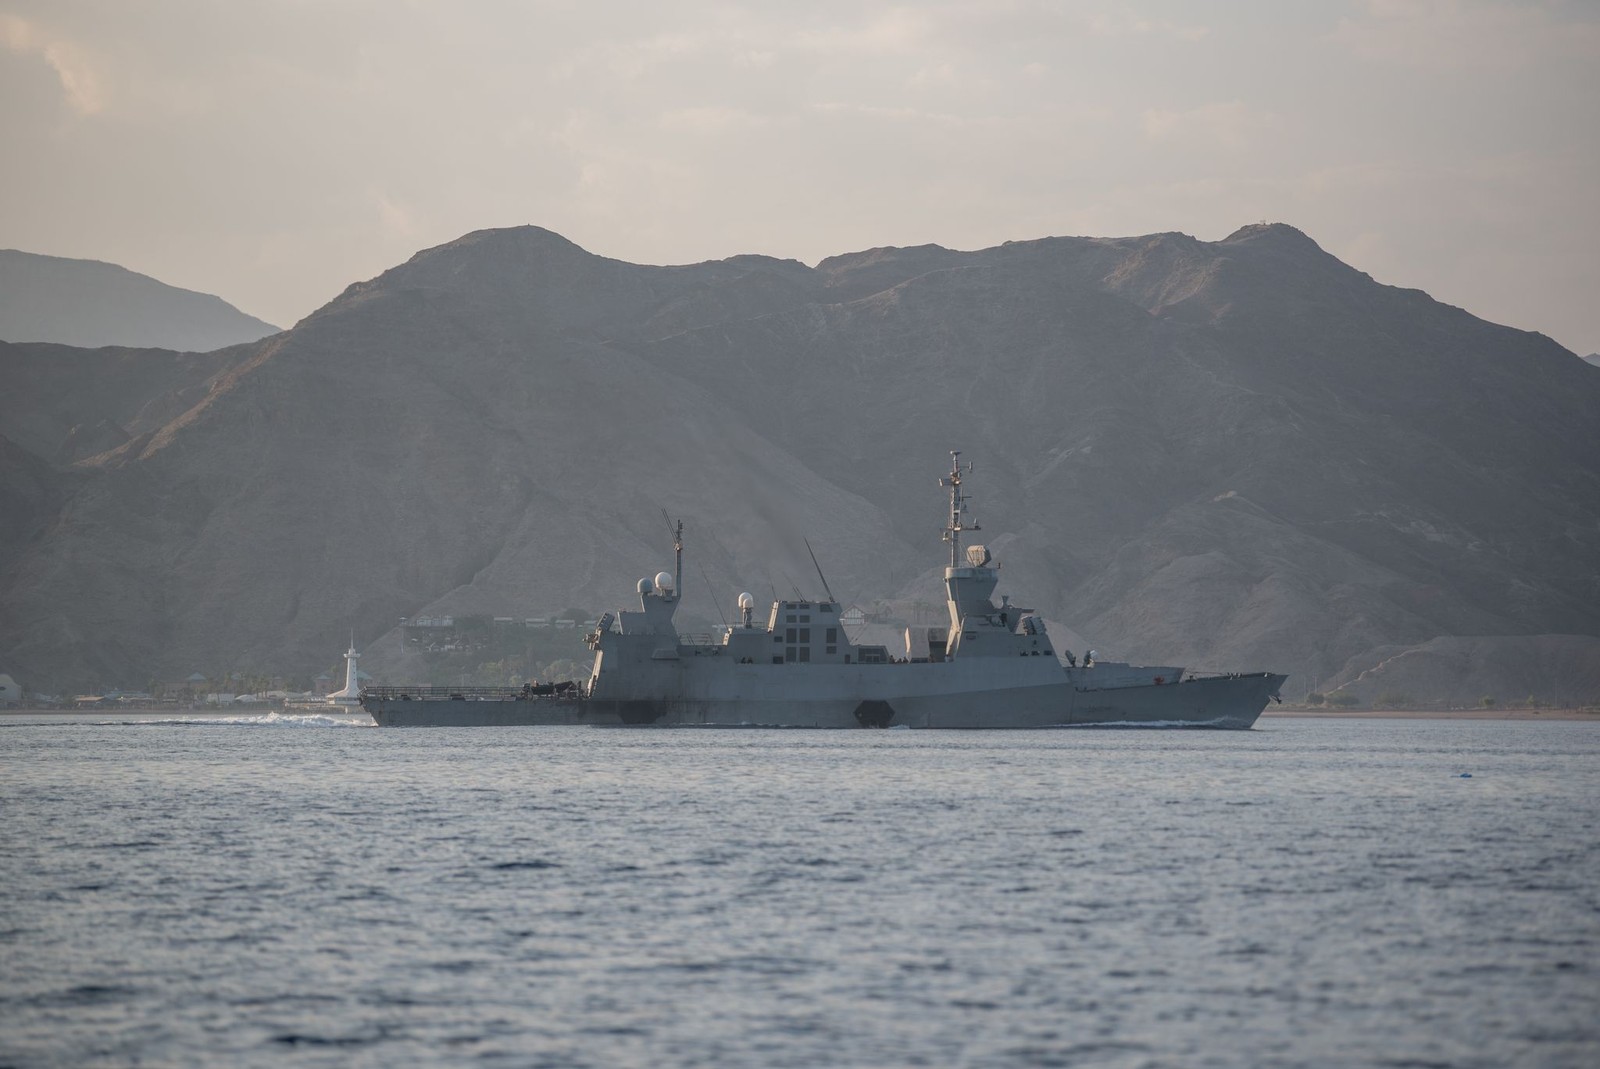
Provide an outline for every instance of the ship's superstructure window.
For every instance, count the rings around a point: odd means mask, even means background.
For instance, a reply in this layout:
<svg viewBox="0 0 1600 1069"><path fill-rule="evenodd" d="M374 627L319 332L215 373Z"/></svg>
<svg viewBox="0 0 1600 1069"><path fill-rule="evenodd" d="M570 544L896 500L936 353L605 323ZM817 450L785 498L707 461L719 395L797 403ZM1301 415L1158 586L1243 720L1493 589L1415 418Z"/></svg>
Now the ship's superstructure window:
<svg viewBox="0 0 1600 1069"><path fill-rule="evenodd" d="M784 654L781 658L774 655L774 663L850 663L855 659L854 648L840 623L840 605L829 600L814 603L803 601L773 601L767 629L775 646L783 646Z"/></svg>

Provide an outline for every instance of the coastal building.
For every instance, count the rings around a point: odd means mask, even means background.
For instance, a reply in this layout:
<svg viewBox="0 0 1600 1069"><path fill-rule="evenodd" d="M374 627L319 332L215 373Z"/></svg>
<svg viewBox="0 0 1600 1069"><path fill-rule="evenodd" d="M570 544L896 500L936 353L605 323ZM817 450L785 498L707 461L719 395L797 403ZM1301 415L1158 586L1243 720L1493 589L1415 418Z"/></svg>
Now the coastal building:
<svg viewBox="0 0 1600 1069"><path fill-rule="evenodd" d="M353 706L359 707L360 685L357 661L360 655L355 649L352 635L350 647L345 654L346 666L345 684L342 689L329 695L327 699L330 704Z"/></svg>

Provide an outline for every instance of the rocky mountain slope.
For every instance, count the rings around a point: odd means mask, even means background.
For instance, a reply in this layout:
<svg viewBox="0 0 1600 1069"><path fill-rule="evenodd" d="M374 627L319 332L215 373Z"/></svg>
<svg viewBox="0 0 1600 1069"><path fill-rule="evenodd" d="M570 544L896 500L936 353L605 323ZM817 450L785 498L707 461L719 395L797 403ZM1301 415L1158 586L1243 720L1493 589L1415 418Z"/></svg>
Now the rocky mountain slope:
<svg viewBox="0 0 1600 1069"><path fill-rule="evenodd" d="M0 339L13 342L53 342L89 348L104 346L151 347L200 352L253 341L278 332L279 328L244 313L217 297L175 287L105 262L40 255L14 250L0 250Z"/></svg>
<svg viewBox="0 0 1600 1069"><path fill-rule="evenodd" d="M0 433L53 466L33 508L40 516L0 562L0 665L43 686L145 679L232 666L309 672L326 665L352 625L362 646L417 612L547 613L568 605L615 606L670 558L661 509L688 521L685 616L714 623L736 593L816 588L801 536L809 537L839 597L937 602L942 502L935 480L954 447L976 462L977 510L1009 591L1109 655L1292 673L1289 694L1324 686L1442 636L1600 635L1600 379L1548 338L1486 323L1417 292L1379 285L1286 225L1248 227L1214 244L1175 234L1116 239L1052 238L977 251L878 249L806 265L754 256L672 268L605 260L537 227L474 233L355 286L288 333L187 367L175 353L137 407L64 409L25 428L0 408ZM126 436L101 451L67 444L71 429L105 418ZM383 671L387 642L362 666ZM59 394L43 372L35 396Z"/></svg>
<svg viewBox="0 0 1600 1069"><path fill-rule="evenodd" d="M0 342L0 360L5 390L0 396L0 434L52 464L68 465L122 445L135 437L149 436L204 399L219 376L251 355L249 347L236 347L205 353L178 353L168 350L112 347L85 349L55 344L16 344Z"/></svg>

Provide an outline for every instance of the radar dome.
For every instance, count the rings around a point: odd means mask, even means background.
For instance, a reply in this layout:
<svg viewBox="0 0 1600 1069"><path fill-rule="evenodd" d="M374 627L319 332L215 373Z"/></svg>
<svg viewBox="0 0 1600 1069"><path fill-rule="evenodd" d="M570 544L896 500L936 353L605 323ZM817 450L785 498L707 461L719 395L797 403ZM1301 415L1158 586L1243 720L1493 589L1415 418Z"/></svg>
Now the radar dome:
<svg viewBox="0 0 1600 1069"><path fill-rule="evenodd" d="M638 593L643 594L648 593L652 590L651 581L647 578L642 578L638 581L637 588Z"/></svg>
<svg viewBox="0 0 1600 1069"><path fill-rule="evenodd" d="M655 585L657 589L662 592L667 592L672 590L674 585L673 576L669 573L665 571L660 571L655 578Z"/></svg>
<svg viewBox="0 0 1600 1069"><path fill-rule="evenodd" d="M966 558L971 567L982 567L992 559L986 545L972 545L966 548Z"/></svg>
<svg viewBox="0 0 1600 1069"><path fill-rule="evenodd" d="M738 595L737 602L739 610L748 610L753 609L755 602L753 596L748 592L743 592Z"/></svg>

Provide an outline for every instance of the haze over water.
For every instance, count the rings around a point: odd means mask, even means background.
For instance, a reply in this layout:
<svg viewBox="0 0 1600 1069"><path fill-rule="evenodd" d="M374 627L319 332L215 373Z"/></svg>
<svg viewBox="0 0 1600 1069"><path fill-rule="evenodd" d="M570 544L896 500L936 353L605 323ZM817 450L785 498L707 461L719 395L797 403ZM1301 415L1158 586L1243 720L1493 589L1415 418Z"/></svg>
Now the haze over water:
<svg viewBox="0 0 1600 1069"><path fill-rule="evenodd" d="M1266 721L1253 732L1070 731L999 733L357 729L354 717L269 717L194 722L0 718L0 1064L22 1066L282 1064L639 1066L964 1065L1593 1065L1599 1055L1600 725L1578 722Z"/></svg>

